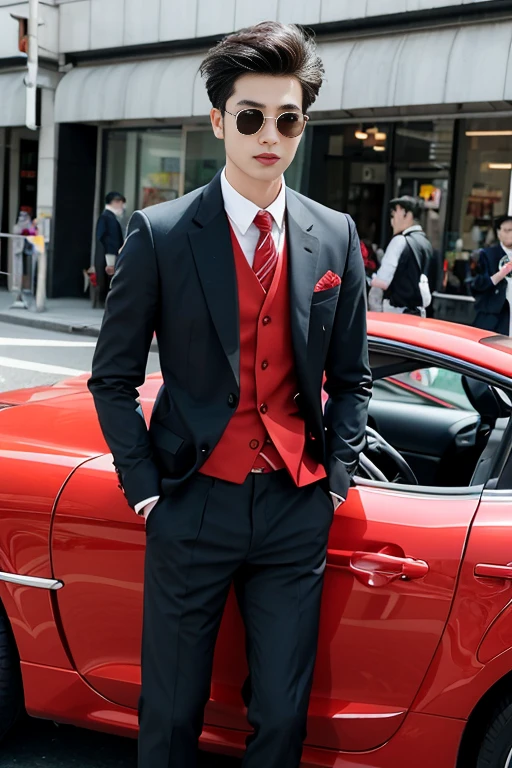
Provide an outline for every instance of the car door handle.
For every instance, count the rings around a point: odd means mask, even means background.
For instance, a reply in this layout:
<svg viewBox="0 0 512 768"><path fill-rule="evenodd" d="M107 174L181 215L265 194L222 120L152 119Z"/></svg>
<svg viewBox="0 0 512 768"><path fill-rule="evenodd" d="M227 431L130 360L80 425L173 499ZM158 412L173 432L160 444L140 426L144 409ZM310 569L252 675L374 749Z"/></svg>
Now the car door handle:
<svg viewBox="0 0 512 768"><path fill-rule="evenodd" d="M404 580L420 579L429 573L429 565L424 561L390 554L386 549L376 552L333 550L329 549L327 553L327 564L332 567L348 570L362 583L368 586L380 587L399 579Z"/></svg>
<svg viewBox="0 0 512 768"><path fill-rule="evenodd" d="M512 563L506 565L486 564L475 564L474 575L478 577L506 579L512 580Z"/></svg>

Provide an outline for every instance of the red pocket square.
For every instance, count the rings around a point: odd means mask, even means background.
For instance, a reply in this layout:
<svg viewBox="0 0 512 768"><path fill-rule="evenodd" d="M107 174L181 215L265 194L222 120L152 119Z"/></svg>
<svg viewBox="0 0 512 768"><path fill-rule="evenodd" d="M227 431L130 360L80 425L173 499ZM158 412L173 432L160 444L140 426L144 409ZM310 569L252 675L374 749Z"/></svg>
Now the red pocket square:
<svg viewBox="0 0 512 768"><path fill-rule="evenodd" d="M318 282L314 288L314 292L318 292L326 290L334 287L340 285L342 281L340 276L329 270Z"/></svg>

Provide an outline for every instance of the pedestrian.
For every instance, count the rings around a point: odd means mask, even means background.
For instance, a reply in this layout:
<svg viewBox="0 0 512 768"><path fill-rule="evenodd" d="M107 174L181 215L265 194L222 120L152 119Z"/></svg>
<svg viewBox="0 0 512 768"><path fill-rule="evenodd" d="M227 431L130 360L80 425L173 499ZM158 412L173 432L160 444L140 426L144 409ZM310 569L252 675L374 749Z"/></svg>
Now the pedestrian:
<svg viewBox="0 0 512 768"><path fill-rule="evenodd" d="M124 238L122 228L119 220L122 216L125 209L126 199L121 193L113 191L107 194L105 198L105 207L98 219L96 230L95 266L96 276L96 282L98 289L98 305L103 308L110 286L111 278L114 273L114 267L117 254L123 243Z"/></svg>
<svg viewBox="0 0 512 768"><path fill-rule="evenodd" d="M371 380L367 351L364 266L355 225L349 217L311 201L285 186L283 175L296 154L307 119L306 112L317 96L324 72L313 41L298 26L265 22L228 36L209 51L200 69L213 107L210 114L214 135L225 144L226 165L207 186L173 201L133 213L117 265L88 384L129 505L146 518L146 546L139 749L139 768L192 768L197 765L197 748L210 687L214 647L229 588L233 582L246 630L249 677L244 689L252 733L248 739L243 768L299 768L317 645L320 602L328 535L335 507L345 500L364 440ZM153 329L157 335L163 381L147 430L137 399L137 388L143 383ZM324 369L329 399L323 416L321 392Z"/></svg>
<svg viewBox="0 0 512 768"><path fill-rule="evenodd" d="M511 329L512 279L508 277L512 272L512 216L506 215L496 220L494 228L498 242L490 247L480 250L475 268L476 273L471 282L471 291L475 298L475 319L473 325L484 330L492 331L505 335L512 335Z"/></svg>
<svg viewBox="0 0 512 768"><path fill-rule="evenodd" d="M433 258L433 249L419 221L422 208L420 200L410 196L403 196L390 201L391 224L393 236L387 248L380 266L372 280L369 301L371 308L375 309L374 294L382 291L382 311L426 316L426 307L431 303L431 292L427 275Z"/></svg>

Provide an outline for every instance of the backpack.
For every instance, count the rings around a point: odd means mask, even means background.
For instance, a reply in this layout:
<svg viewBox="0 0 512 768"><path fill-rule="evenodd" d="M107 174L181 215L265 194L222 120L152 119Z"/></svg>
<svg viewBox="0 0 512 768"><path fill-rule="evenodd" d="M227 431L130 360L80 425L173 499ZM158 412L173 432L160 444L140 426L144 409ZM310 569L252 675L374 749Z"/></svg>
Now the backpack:
<svg viewBox="0 0 512 768"><path fill-rule="evenodd" d="M425 273L427 258L420 248L412 233L404 235L412 253L415 259L420 272L418 287L420 294L423 308L427 308L432 303L432 296L427 276Z"/></svg>

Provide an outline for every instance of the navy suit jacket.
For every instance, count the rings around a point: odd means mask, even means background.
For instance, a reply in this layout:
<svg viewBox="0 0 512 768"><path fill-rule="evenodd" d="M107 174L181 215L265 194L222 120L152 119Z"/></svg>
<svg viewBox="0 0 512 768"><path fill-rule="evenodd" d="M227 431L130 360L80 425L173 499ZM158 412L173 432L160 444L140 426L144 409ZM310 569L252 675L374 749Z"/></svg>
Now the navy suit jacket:
<svg viewBox="0 0 512 768"><path fill-rule="evenodd" d="M475 298L475 309L476 315L474 325L485 330L508 334L509 330L509 307L506 298L507 277L494 286L490 277L499 270L499 264L505 252L499 243L480 251L476 275L471 284L471 290Z"/></svg>
<svg viewBox="0 0 512 768"><path fill-rule="evenodd" d="M101 426L130 506L144 499L171 491L200 468L220 439L238 404L240 388L240 338L237 282L231 238L218 174L209 185L178 199L133 213L127 239L119 254L89 380ZM326 466L331 490L345 498L364 442L371 383L366 334L366 283L358 236L352 219L286 189L286 224L289 258L290 317L294 358L299 389L294 401L304 417L307 450ZM137 388L144 383L147 359L154 331L157 335L163 384L154 406L148 431L137 402ZM314 293L315 285L330 270L342 277L342 284ZM324 370L329 399L323 414L321 393Z"/></svg>
<svg viewBox="0 0 512 768"><path fill-rule="evenodd" d="M104 210L98 219L96 230L96 241L95 262L97 270L103 271L105 267L105 255L108 254L116 255L122 246L123 242L123 233L122 228L115 214L109 210Z"/></svg>

